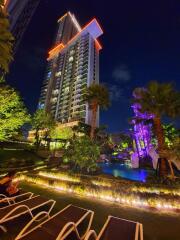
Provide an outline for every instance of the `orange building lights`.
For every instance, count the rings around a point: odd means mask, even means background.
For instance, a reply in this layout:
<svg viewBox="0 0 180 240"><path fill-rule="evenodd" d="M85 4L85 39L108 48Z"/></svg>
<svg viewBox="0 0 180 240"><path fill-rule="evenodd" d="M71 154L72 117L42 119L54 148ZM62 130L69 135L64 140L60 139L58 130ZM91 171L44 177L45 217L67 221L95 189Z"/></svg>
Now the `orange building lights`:
<svg viewBox="0 0 180 240"><path fill-rule="evenodd" d="M83 27L81 31L76 34L66 45L64 45L61 43L59 44L55 47L49 51L49 55L47 60L49 60L53 58L53 57L59 53L75 40L79 35L83 32L87 30L93 37L95 40L95 44L97 49L100 50L103 48L96 38L103 34L103 31L97 20L94 17L90 22ZM65 15L62 17L63 18ZM60 19L59 22L61 19L60 17Z"/></svg>
<svg viewBox="0 0 180 240"><path fill-rule="evenodd" d="M91 114L88 108L84 102L80 100L86 87L87 87L94 82L99 83L99 50L102 49L98 39L103 33L103 31L96 19L94 18L81 28L80 24L73 13L67 11L58 21L58 27L54 42L54 46L49 52L45 82L42 87L38 108L43 108L50 112L55 120L60 124L73 124L78 121L90 124L91 120ZM99 126L99 114L97 111L97 118L96 125Z"/></svg>
<svg viewBox="0 0 180 240"><path fill-rule="evenodd" d="M4 0L4 7L8 7L7 6L9 2L9 0Z"/></svg>
<svg viewBox="0 0 180 240"><path fill-rule="evenodd" d="M102 48L102 46L97 39L95 41L95 45L98 50L101 50Z"/></svg>
<svg viewBox="0 0 180 240"><path fill-rule="evenodd" d="M65 46L61 43L59 44L50 51L49 54L50 55L54 56L55 55L61 51L63 49L64 49Z"/></svg>
<svg viewBox="0 0 180 240"><path fill-rule="evenodd" d="M4 3L3 0L1 5L0 3L0 7L4 8L8 1L9 0L4 0Z"/></svg>
<svg viewBox="0 0 180 240"><path fill-rule="evenodd" d="M62 17L59 18L57 22L59 22L63 20L67 15L69 13L65 13Z"/></svg>

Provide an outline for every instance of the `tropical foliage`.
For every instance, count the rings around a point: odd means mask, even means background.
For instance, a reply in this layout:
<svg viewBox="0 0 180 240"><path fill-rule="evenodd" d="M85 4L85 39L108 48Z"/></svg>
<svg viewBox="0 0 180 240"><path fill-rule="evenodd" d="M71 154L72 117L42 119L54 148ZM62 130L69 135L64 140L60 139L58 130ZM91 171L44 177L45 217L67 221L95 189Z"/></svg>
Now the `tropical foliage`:
<svg viewBox="0 0 180 240"><path fill-rule="evenodd" d="M168 147L171 147L173 145L174 139L178 138L180 135L180 130L175 128L173 125L174 124L164 124L163 127L164 134L165 138L165 142Z"/></svg>
<svg viewBox="0 0 180 240"><path fill-rule="evenodd" d="M136 97L134 100L134 102L139 104L141 107L140 111L143 113L152 114L154 129L157 140L159 153L163 158L163 151L165 148L165 137L162 122L162 118L165 116L173 118L178 117L180 116L180 92L176 91L171 83L158 83L157 81L153 81L148 84L146 88L139 88L134 90ZM166 166L165 161L162 161L162 170L160 174L163 175L167 174L167 170Z"/></svg>
<svg viewBox="0 0 180 240"><path fill-rule="evenodd" d="M3 74L8 72L9 68L9 64L12 60L13 59L12 55L13 41L13 37L9 30L9 23L7 13L6 13L4 8L3 7L3 1L1 0L0 5L0 75L4 75Z"/></svg>
<svg viewBox="0 0 180 240"><path fill-rule="evenodd" d="M179 162L180 162L180 136L179 136L175 138L174 138L172 142L171 148L173 153L176 157Z"/></svg>
<svg viewBox="0 0 180 240"><path fill-rule="evenodd" d="M53 128L50 133L50 137L54 139L62 139L66 140L64 139L69 139L73 137L73 132L72 128L68 127L61 128L59 127L55 127L57 128Z"/></svg>
<svg viewBox="0 0 180 240"><path fill-rule="evenodd" d="M153 81L148 84L147 88L136 89L135 92L137 98L134 99L135 102L140 104L142 112L146 112L150 114L153 114L153 120L155 131L156 137L157 135L158 145L158 149L160 150L164 148L165 144L165 140L162 123L162 119L165 115L172 118L180 116L180 92L176 91L171 83L159 83L155 81Z"/></svg>
<svg viewBox="0 0 180 240"><path fill-rule="evenodd" d="M72 129L75 135L79 136L80 135L85 135L89 136L90 135L90 131L91 129L90 125L86 124L82 122L79 122L78 125L73 126Z"/></svg>
<svg viewBox="0 0 180 240"><path fill-rule="evenodd" d="M52 114L47 113L44 109L38 109L34 114L33 118L32 119L32 129L35 130L35 144L38 151L38 149L40 145L42 140L42 135L45 140L47 140L50 135L50 133L55 126L55 122L51 115ZM43 134L42 133L40 137L40 131L44 133Z"/></svg>
<svg viewBox="0 0 180 240"><path fill-rule="evenodd" d="M97 126L94 132L94 137L93 141L99 146L100 150L100 152L105 154L111 152L112 152L112 150L110 146L109 137L109 136L106 131L107 127L106 125L102 125L98 127ZM85 136L90 136L91 128L91 126L87 124L80 122L78 122L80 123L72 128L72 129L74 133L74 137L82 136L87 135Z"/></svg>
<svg viewBox="0 0 180 240"><path fill-rule="evenodd" d="M92 83L86 90L84 96L84 101L87 102L91 111L91 128L90 135L91 139L93 139L96 126L97 118L97 114L98 108L102 109L106 109L109 107L110 103L109 94L108 90L104 85L100 85L95 83Z"/></svg>
<svg viewBox="0 0 180 240"><path fill-rule="evenodd" d="M113 147L114 153L113 151L114 159L117 156L122 159L130 159L130 156L133 150L133 141L130 135L131 134L129 134L125 132L120 132L122 133L116 134L111 135L111 140Z"/></svg>
<svg viewBox="0 0 180 240"><path fill-rule="evenodd" d="M7 86L1 86L0 89L0 141L8 140L18 133L18 131L22 125L29 121L30 117L27 112L26 108L25 108L20 96L14 89Z"/></svg>
<svg viewBox="0 0 180 240"><path fill-rule="evenodd" d="M78 171L83 172L89 173L94 171L97 169L97 165L96 162L98 159L100 155L100 150L98 146L87 136L83 136L81 137L77 137L71 140L64 153L64 157L63 155L64 161L72 163L74 170Z"/></svg>

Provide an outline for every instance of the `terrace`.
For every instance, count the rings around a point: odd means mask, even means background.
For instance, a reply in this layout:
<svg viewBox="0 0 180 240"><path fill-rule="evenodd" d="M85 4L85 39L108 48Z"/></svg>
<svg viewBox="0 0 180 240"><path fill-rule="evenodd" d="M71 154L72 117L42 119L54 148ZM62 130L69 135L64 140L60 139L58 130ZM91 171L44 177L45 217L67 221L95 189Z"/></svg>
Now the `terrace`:
<svg viewBox="0 0 180 240"><path fill-rule="evenodd" d="M144 239L151 240L149 239L168 240L171 238L174 240L179 239L178 228L180 221L179 211L180 209L180 203L179 199L180 193L179 186L168 187L161 184L153 184L129 180L121 178L116 178L103 174L93 176L73 173L60 167L47 167L46 163L43 165L35 166L30 168L28 172L29 166L26 166L27 171L23 171L19 172L15 181L19 180L22 190L28 192L32 192L48 199L54 199L56 202L53 212L56 212L62 209L69 204L71 204L93 210L95 215L92 228L99 232L108 215L112 215L118 217L139 222L143 224L144 232ZM27 215L5 225L9 231L0 235L3 240L13 239L30 220L30 219Z"/></svg>
<svg viewBox="0 0 180 240"><path fill-rule="evenodd" d="M74 204L74 205L93 210L95 213L95 215L93 223L92 228L99 232L105 221L108 215L116 216L130 220L141 222L143 224L144 232L144 239L151 240L155 239L162 240L170 240L168 239L179 240L179 228L180 218L178 213L172 212L159 212L159 210L154 210L142 208L136 208L116 203L114 203L100 199L98 200L94 198L90 197L83 197L85 196L69 193L68 193L63 190L49 188L35 184L23 182L22 181L21 186L24 190L33 192L47 198L56 200L56 203L54 211L56 212L62 209L69 204ZM20 219L7 224L8 229L11 229L11 231L5 234L1 234L1 239L6 240L13 239L30 219L28 216L27 216Z"/></svg>

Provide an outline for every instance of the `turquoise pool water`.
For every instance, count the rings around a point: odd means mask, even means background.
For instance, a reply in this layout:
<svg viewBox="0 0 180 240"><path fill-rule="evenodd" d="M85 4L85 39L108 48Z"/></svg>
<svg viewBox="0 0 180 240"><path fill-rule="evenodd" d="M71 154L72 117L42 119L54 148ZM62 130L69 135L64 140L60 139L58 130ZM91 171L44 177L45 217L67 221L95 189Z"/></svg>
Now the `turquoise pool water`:
<svg viewBox="0 0 180 240"><path fill-rule="evenodd" d="M107 174L112 175L115 177L121 177L127 179L138 181L145 182L148 175L150 171L149 170L141 169L133 169L128 166L124 164L116 163L100 163L99 165L102 169L103 173Z"/></svg>

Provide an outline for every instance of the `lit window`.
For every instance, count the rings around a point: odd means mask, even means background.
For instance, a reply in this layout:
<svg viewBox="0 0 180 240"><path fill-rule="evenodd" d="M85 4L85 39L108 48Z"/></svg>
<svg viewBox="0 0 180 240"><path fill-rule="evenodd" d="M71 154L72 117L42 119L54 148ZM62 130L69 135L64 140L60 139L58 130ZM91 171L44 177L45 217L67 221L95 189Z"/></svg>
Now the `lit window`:
<svg viewBox="0 0 180 240"><path fill-rule="evenodd" d="M72 62L74 59L72 55L69 59L69 62Z"/></svg>
<svg viewBox="0 0 180 240"><path fill-rule="evenodd" d="M69 87L66 87L65 90L65 92L69 92Z"/></svg>
<svg viewBox="0 0 180 240"><path fill-rule="evenodd" d="M56 72L55 76L57 77L61 76L61 71L57 72Z"/></svg>
<svg viewBox="0 0 180 240"><path fill-rule="evenodd" d="M48 72L47 75L48 79L51 75L51 72Z"/></svg>
<svg viewBox="0 0 180 240"><path fill-rule="evenodd" d="M52 92L54 93L52 94L57 95L59 91L57 90L59 89L57 89Z"/></svg>
<svg viewBox="0 0 180 240"><path fill-rule="evenodd" d="M73 55L74 54L74 50L71 50L70 53L70 55Z"/></svg>
<svg viewBox="0 0 180 240"><path fill-rule="evenodd" d="M55 97L53 98L51 98L51 102L53 103L57 102L57 98Z"/></svg>

